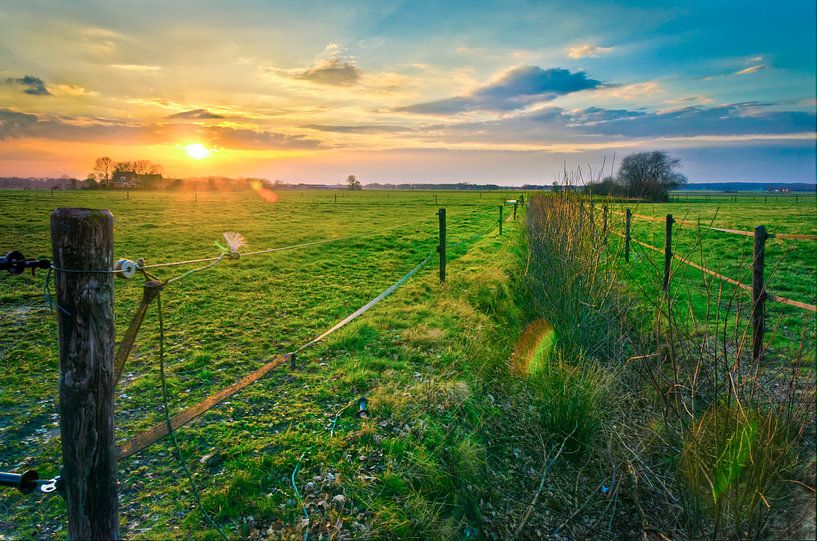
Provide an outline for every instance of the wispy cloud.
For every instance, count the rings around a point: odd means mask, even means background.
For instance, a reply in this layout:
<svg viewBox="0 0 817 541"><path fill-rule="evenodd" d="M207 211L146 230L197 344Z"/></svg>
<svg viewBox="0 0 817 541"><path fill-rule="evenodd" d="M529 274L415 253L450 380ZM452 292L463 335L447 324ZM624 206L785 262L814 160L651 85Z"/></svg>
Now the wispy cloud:
<svg viewBox="0 0 817 541"><path fill-rule="evenodd" d="M118 70L128 71L139 72L155 72L161 70L160 66L153 65L131 64L111 64L107 66Z"/></svg>
<svg viewBox="0 0 817 541"><path fill-rule="evenodd" d="M612 52L613 48L611 47L602 47L588 43L578 45L569 47L567 48L567 56L572 59L578 59L588 57L595 57Z"/></svg>
<svg viewBox="0 0 817 541"><path fill-rule="evenodd" d="M537 102L554 100L558 96L602 86L601 81L588 78L584 72L571 72L565 69L557 68L544 69L536 66L524 66L511 69L501 74L491 82L475 90L469 94L430 102L426 102L398 108L399 111L427 114L452 114L472 110L507 111L520 109Z"/></svg>
<svg viewBox="0 0 817 541"><path fill-rule="evenodd" d="M740 70L734 73L736 75L745 75L758 72L767 68L767 66L762 64L757 64L759 65L754 65Z"/></svg>

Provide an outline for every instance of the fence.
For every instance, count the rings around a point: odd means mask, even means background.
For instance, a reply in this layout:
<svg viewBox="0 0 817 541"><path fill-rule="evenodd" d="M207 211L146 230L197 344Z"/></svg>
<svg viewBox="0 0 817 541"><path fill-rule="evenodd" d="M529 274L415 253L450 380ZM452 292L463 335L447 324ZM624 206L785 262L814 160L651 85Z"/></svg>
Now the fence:
<svg viewBox="0 0 817 541"><path fill-rule="evenodd" d="M660 218L632 213L630 208L626 208L625 212L609 211L625 217L625 234L615 233L624 239L624 253L625 261L629 262L631 242L664 255L664 268L663 285L664 293L668 295L671 277L671 264L674 260L735 286L750 293L752 297L752 361L761 361L764 352L763 341L765 330L765 301L770 301L785 304L806 311L817 312L817 306L769 293L764 279L765 273L765 251L766 241L771 238L790 240L817 240L817 235L799 234L769 234L764 226L758 226L751 231L715 227L675 220L671 214L667 214L665 218ZM754 241L753 250L752 281L751 285L740 282L673 253L672 248L672 225L676 224L690 225L724 233L752 237ZM631 225L633 217L653 222L663 222L665 226L665 244L663 249L654 246L632 237L631 232ZM607 210L605 206L605 228Z"/></svg>
<svg viewBox="0 0 817 541"><path fill-rule="evenodd" d="M60 359L60 419L63 467L59 477L40 481L35 471L20 475L0 473L0 485L14 486L22 491L59 492L67 502L69 539L120 539L116 483L116 463L141 451L235 394L284 364L296 369L297 356L303 351L321 342L374 307L413 277L438 255L440 283L446 281L447 237L446 208L441 208L436 212L439 234L437 247L402 277L367 303L324 332L291 352L276 356L259 368L175 415L170 416L164 370L164 330L160 294L175 282L227 261L380 234L416 223L410 222L372 232L248 252L240 252L243 241L240 235L224 233L228 246L216 256L153 264L113 259L113 215L108 211L81 209L56 209L51 218L53 261L26 259L17 251L0 258L0 268L16 275L28 268L48 269L46 288L53 275L56 294ZM148 310L155 301L158 310L160 371L165 420L127 441L118 448L114 446L113 395ZM115 345L113 284L115 277L133 278L138 272L145 276L142 298L117 349ZM172 278L161 281L151 273L158 268L171 268L179 266L196 266ZM450 247L472 242L503 226L501 205L499 219L487 230ZM188 471L192 491L198 500L198 491ZM173 436L177 454L186 472L179 448ZM211 519L198 501L204 517Z"/></svg>

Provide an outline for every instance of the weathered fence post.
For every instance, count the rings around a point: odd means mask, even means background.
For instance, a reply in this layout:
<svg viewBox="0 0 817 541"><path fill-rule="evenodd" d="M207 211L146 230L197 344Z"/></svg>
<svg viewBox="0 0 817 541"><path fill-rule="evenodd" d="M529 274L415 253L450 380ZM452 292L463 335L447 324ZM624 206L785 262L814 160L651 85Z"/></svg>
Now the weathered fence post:
<svg viewBox="0 0 817 541"><path fill-rule="evenodd" d="M631 218L632 214L630 209L626 207L625 218L625 261L628 262L630 261L630 242L631 236L630 232L631 226Z"/></svg>
<svg viewBox="0 0 817 541"><path fill-rule="evenodd" d="M673 256L672 249L672 227L674 220L671 214L667 214L666 219L665 248L664 249L665 258L664 265L664 276L663 285L664 291L669 299L669 290L671 266Z"/></svg>
<svg viewBox="0 0 817 541"><path fill-rule="evenodd" d="M753 305L752 314L753 336L753 341L752 356L753 362L758 362L762 361L763 353L763 341L765 330L765 302L767 295L764 282L765 248L765 243L768 238L768 234L764 226L757 226L754 230L754 243L752 289Z"/></svg>
<svg viewBox="0 0 817 541"><path fill-rule="evenodd" d="M337 201L337 194L334 194L334 202L336 205Z"/></svg>
<svg viewBox="0 0 817 541"><path fill-rule="evenodd" d="M608 218L608 208L605 204L605 206L603 206L603 223L602 236L606 236L607 232Z"/></svg>
<svg viewBox="0 0 817 541"><path fill-rule="evenodd" d="M55 210L51 217L51 231L57 302L60 308L57 312L60 359L59 408L63 466L61 475L68 514L68 538L78 540L116 540L120 539L113 423L114 357L115 332L113 302L114 289L113 260L113 215L105 210L65 208Z"/></svg>
<svg viewBox="0 0 817 541"><path fill-rule="evenodd" d="M438 250L440 259L439 270L440 282L444 284L446 276L446 208L440 208L438 212L439 222L439 243Z"/></svg>
<svg viewBox="0 0 817 541"><path fill-rule="evenodd" d="M503 222L503 205L499 205L499 235L502 236Z"/></svg>
<svg viewBox="0 0 817 541"><path fill-rule="evenodd" d="M518 203L515 202L514 204L513 213L513 220L515 223L517 215L517 211Z"/></svg>

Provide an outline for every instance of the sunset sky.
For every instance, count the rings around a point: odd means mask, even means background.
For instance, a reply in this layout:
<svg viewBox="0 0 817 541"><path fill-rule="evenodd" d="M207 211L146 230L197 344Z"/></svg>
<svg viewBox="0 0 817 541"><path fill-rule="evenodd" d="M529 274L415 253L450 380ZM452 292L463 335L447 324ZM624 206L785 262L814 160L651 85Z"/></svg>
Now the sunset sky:
<svg viewBox="0 0 817 541"><path fill-rule="evenodd" d="M84 178L98 155L120 160L146 159L162 164L171 176L257 176L294 182L340 183L352 172L363 182L450 181L550 184L563 166L590 165L594 168L637 150L666 149L683 160L683 172L693 181L815 181L815 1L651 2L542 1L514 2L284 1L162 2L0 0L0 176L72 175Z"/></svg>

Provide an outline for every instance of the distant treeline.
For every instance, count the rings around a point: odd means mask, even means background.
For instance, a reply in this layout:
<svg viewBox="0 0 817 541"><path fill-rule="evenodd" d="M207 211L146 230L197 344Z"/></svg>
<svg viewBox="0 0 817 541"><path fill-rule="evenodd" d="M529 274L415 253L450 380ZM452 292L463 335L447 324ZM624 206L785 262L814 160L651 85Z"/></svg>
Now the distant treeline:
<svg viewBox="0 0 817 541"><path fill-rule="evenodd" d="M714 182L710 183L689 183L680 187L679 190L684 191L700 191L704 190L711 191L755 191L772 192L777 191L804 192L815 192L817 188L817 184L813 183L791 183L785 182L781 183L743 182Z"/></svg>
<svg viewBox="0 0 817 541"><path fill-rule="evenodd" d="M331 184L291 183L261 179L218 177L202 177L183 179L162 179L159 185L141 188L148 189L181 190L188 191L210 191L225 190L238 191L252 188L253 183L260 183L266 188L276 190L345 190L349 188L344 184ZM431 191L458 190L465 191L488 190L506 191L523 190L551 190L555 188L551 185L540 185L526 184L519 186L503 186L492 184L480 184L460 182L451 184L441 183L372 183L363 185L364 190L422 190ZM678 187L679 191L702 191L799 192L815 192L817 185L809 183L715 182L713 183L689 183ZM64 176L55 178L11 177L0 177L0 189L77 189L98 188L97 184L85 179ZM557 189L565 189L563 185Z"/></svg>

